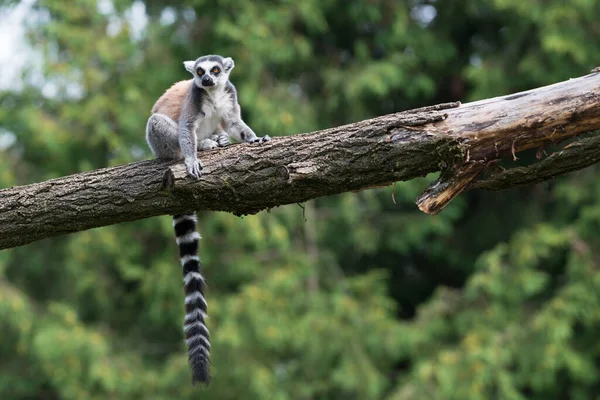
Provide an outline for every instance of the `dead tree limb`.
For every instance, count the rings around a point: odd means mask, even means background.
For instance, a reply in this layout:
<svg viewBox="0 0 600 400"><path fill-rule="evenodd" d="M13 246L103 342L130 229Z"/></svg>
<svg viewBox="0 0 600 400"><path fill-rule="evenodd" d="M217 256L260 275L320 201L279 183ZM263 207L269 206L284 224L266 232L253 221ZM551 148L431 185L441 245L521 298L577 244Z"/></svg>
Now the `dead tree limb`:
<svg viewBox="0 0 600 400"><path fill-rule="evenodd" d="M553 153L543 160L530 166L513 168L496 173L492 175L484 180L473 182L470 188L478 188L492 191L496 191L519 186L536 184L544 181L552 179L560 175L582 169L600 162L600 135L595 137L587 138L581 140L567 145L559 151Z"/></svg>
<svg viewBox="0 0 600 400"><path fill-rule="evenodd" d="M441 170L440 178L417 200L418 207L429 214L438 212L462 191L475 187L490 189L504 188L545 179L597 162L597 142L590 147L565 149L564 154L542 161L536 175L507 171L486 181L475 181L479 173L502 158L515 157L518 152L552 143L600 128L600 72L521 93L464 104L451 103L388 115L322 131L279 138L262 145L241 144L198 154L205 166L201 180L194 181L186 177L183 163L156 160L139 162L67 176L40 183L0 190L0 249L23 245L40 239L81 230L154 216L195 210L224 211L238 214L250 214L280 205L296 203L323 196L390 184L400 180L408 180ZM572 157L562 163L556 163L575 151L582 151L590 157L583 163Z"/></svg>

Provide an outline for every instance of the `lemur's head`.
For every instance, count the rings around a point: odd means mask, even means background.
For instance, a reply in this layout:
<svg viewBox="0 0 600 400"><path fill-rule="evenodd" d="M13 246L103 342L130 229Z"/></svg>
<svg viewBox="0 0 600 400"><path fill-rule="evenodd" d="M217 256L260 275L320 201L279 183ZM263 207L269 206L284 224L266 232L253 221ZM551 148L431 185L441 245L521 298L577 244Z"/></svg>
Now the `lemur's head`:
<svg viewBox="0 0 600 400"><path fill-rule="evenodd" d="M207 55L200 57L194 61L184 61L185 68L193 75L195 84L199 87L207 90L211 90L225 85L229 79L229 75L234 66L234 61L230 57L224 58L218 55Z"/></svg>

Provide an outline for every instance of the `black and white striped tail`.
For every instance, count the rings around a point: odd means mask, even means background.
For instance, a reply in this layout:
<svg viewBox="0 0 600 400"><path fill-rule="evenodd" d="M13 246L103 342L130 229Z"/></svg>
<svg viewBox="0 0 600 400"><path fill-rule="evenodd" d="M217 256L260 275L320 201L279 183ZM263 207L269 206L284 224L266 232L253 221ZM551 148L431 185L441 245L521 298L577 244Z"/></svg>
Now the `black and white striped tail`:
<svg viewBox="0 0 600 400"><path fill-rule="evenodd" d="M200 236L196 229L196 214L174 215L173 222L176 239L179 249L179 254L183 270L183 274L185 298L185 307L186 313L184 323L185 340L188 347L189 362L192 373L192 384L199 382L207 385L210 381L210 351L209 332L205 323L207 316L207 304L204 297L205 283L204 279L200 272L200 260L198 256L198 245Z"/></svg>

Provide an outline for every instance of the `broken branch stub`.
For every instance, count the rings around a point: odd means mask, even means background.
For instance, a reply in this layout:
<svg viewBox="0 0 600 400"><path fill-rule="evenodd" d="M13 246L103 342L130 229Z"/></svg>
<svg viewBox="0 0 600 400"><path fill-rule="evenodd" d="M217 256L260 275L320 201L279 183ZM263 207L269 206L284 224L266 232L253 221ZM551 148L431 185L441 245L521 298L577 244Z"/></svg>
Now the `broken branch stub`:
<svg viewBox="0 0 600 400"><path fill-rule="evenodd" d="M416 202L419 208L426 213L434 214L439 212L454 198L467 188L484 187L485 183L471 184L484 169L473 165L487 165L509 155L516 161L516 153L560 141L587 132L600 129L600 74L594 73L586 76L507 96L498 97L465 104L459 108L446 111L447 118L442 121L418 127L424 131L448 135L459 142L464 155L462 165L458 164L444 172Z"/></svg>

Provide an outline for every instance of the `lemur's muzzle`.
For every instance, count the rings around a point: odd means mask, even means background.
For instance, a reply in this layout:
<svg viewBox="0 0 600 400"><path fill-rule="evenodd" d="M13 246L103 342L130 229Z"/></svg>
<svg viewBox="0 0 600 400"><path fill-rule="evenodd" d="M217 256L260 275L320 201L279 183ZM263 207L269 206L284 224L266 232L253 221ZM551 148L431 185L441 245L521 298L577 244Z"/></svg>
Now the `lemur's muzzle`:
<svg viewBox="0 0 600 400"><path fill-rule="evenodd" d="M214 82L211 77L210 77L206 75L204 77L203 75L201 82L203 86L213 86L214 84Z"/></svg>

